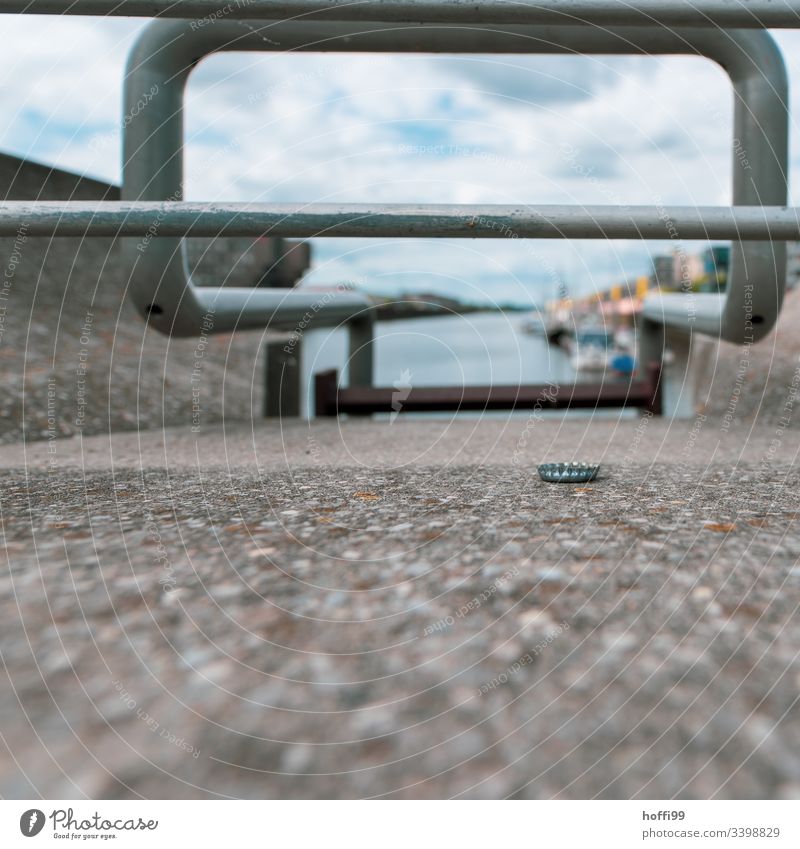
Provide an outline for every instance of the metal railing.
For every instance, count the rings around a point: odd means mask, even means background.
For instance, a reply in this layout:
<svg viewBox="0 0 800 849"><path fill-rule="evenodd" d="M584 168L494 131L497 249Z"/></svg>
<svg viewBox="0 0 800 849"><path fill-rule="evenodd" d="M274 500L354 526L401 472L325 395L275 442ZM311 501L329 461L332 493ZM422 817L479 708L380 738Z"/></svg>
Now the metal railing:
<svg viewBox="0 0 800 849"><path fill-rule="evenodd" d="M588 23L606 26L630 25L705 26L748 28L793 28L800 25L800 4L794 0L624 0L535 0L529 3L518 0L227 0L86 0L0 0L0 13L53 14L184 18L225 17L229 19L276 20L304 17L329 20L416 23L498 23L553 24Z"/></svg>
<svg viewBox="0 0 800 849"><path fill-rule="evenodd" d="M204 56L221 51L385 52L510 53L661 53L701 55L719 63L730 77L735 93L734 140L748 152L749 169L743 169L732 151L734 205L785 206L787 198L788 142L788 84L781 54L771 36L764 31L673 30L657 27L610 30L584 26L486 28L426 25L416 27L328 22L287 22L243 28L234 21L221 20L199 29L187 20L153 22L144 30L131 54L125 84L125 114L130 116L123 140L123 200L174 200L183 196L183 94L190 72ZM657 322L720 336L728 341L742 342L754 332L759 339L774 325L782 303L786 274L785 243L777 241L737 243L733 246L727 297L688 298L683 295L654 299L645 305L644 316ZM155 301L154 282L158 280L160 315L149 319L162 328L184 328L193 334L203 302L194 306L179 243L165 237L153 241L134 273L133 296L142 311ZM570 237L582 238L610 227L621 211L576 209L563 212L570 219ZM245 327L264 323L261 306L251 293L222 290L220 294ZM402 209L393 210L398 219L385 220L391 209L383 208L384 220L366 215L359 220L361 235L401 236L406 230ZM476 206L461 211L468 218L462 235L501 234L505 231L479 225L494 215L491 207ZM658 213L647 213L651 234L674 237ZM719 237L738 239L736 216L731 214L730 228L718 227ZM530 234L535 237L551 234L555 228L541 226ZM240 233L235 215L223 233ZM745 299L757 322L746 321ZM426 214L421 209L416 225L424 229ZM351 348L364 354L365 347L359 339ZM197 297L199 302L216 296L207 292ZM510 234L522 237L510 221ZM427 219L438 216L435 208L428 211Z"/></svg>
<svg viewBox="0 0 800 849"><path fill-rule="evenodd" d="M156 220L160 237L206 237L232 233L238 235L307 238L395 237L402 238L533 239L664 239L664 220L668 219L686 240L726 239L733 233L739 241L800 240L800 208L768 207L609 206L605 205L569 206L354 204L313 203L301 205L270 203L125 202L109 201L17 201L0 204L0 236L16 235L21 217L26 221L27 235L36 236L142 236Z"/></svg>
<svg viewBox="0 0 800 849"><path fill-rule="evenodd" d="M757 341L773 327L781 308L786 277L786 239L800 237L798 208L787 208L788 132L788 83L780 51L763 26L800 26L800 3L774 0L617 3L582 0L466 3L459 0L373 0L351 3L317 0L289 0L222 4L195 0L167 4L140 0L80 0L76 3L49 0L0 0L0 12L207 16L202 27L187 19L154 21L143 32L130 56L125 84L123 204L0 203L0 232L10 232L24 221L32 234L154 236L143 250L128 249L133 269L133 301L150 323L167 334L194 335L208 312L213 311L215 332L265 326L289 329L301 313L315 307L313 297L300 292L194 288L187 271L180 238L187 235L358 236L405 236L489 238L671 238L730 239L734 241L726 295L682 295L648 296L643 310L646 322L714 335L732 342ZM698 54L718 63L728 74L734 90L734 148L747 150L748 169L742 168L733 152L733 206L728 208L426 206L185 204L183 198L183 95L190 73L205 56L225 50L249 51L528 54ZM316 323L350 322L356 384L371 382L371 312L365 297L347 291L315 313ZM303 20L275 20L293 14Z"/></svg>
<svg viewBox="0 0 800 849"><path fill-rule="evenodd" d="M410 387L402 402L402 413L442 411L469 411L484 412L494 410L547 410L619 408L635 408L653 415L662 415L662 396L661 363L655 362L640 370L640 377L629 382L613 381L567 385L509 385L425 387ZM337 372L332 370L315 374L315 411L317 416L389 414L398 413L397 390L392 387L342 387Z"/></svg>

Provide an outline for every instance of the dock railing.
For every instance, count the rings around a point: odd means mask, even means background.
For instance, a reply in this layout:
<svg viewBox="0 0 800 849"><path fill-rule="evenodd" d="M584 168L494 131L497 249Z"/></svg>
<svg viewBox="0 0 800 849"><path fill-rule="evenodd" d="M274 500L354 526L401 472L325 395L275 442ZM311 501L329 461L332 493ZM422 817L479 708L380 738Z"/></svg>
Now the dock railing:
<svg viewBox="0 0 800 849"><path fill-rule="evenodd" d="M367 297L346 290L320 304L318 296L301 291L195 287L186 268L182 237L256 235L302 238L352 237L567 238L730 239L734 243L726 293L721 295L682 293L647 296L643 306L641 362L650 363L663 349L665 327L688 339L694 332L737 343L759 341L774 327L782 305L786 274L786 240L800 239L800 209L787 206L788 148L788 81L780 50L765 27L800 27L800 2L773 0L732 0L617 3L586 0L539 0L535 3L449 0L255 0L226 4L218 0L78 0L0 0L0 13L156 16L133 47L126 72L122 202L99 203L10 202L0 204L0 235L14 233L24 224L30 236L126 236L133 304L154 328L172 335L196 335L201 329L218 333L256 327L291 331L311 313L314 327L346 324L351 330L350 384L371 386L374 313ZM297 204L203 204L183 202L183 97L190 73L204 57L223 51L533 54L674 54L703 56L719 64L729 76L734 91L733 205L729 207L438 206ZM734 150L747 149L748 169L742 168ZM667 413L681 406L667 401Z"/></svg>

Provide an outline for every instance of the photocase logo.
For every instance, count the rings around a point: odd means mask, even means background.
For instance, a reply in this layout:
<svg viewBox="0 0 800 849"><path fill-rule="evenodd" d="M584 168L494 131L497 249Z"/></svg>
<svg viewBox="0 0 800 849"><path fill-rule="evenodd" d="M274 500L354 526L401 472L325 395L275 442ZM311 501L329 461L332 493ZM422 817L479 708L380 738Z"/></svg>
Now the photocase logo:
<svg viewBox="0 0 800 849"><path fill-rule="evenodd" d="M410 370L405 369L401 372L400 379L393 383L395 390L392 394L391 402L392 412L390 416L390 424L393 424L401 411L404 403L408 398L412 387L411 382L412 374Z"/></svg>
<svg viewBox="0 0 800 849"><path fill-rule="evenodd" d="M45 815L40 809L31 809L24 812L20 818L20 829L22 834L28 837L32 837L38 835L45 825Z"/></svg>
<svg viewBox="0 0 800 849"><path fill-rule="evenodd" d="M76 817L72 807L65 809L55 809L46 817L43 811L34 808L26 811L20 816L20 832L27 837L37 836L44 827L47 819L51 819L54 837L60 838L86 839L98 837L98 832L103 840L117 836L108 832L154 831L159 827L159 821L154 819L145 820L141 817L124 819L120 818L113 820L105 818L97 811L80 819Z"/></svg>

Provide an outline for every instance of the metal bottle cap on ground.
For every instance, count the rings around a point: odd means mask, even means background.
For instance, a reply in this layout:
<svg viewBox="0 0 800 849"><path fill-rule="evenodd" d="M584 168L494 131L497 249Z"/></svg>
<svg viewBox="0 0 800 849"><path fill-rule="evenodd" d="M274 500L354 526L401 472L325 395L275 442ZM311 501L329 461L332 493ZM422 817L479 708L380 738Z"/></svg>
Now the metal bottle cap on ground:
<svg viewBox="0 0 800 849"><path fill-rule="evenodd" d="M538 472L543 481L555 483L583 483L595 480L600 468L599 464L574 463L549 463L538 465Z"/></svg>

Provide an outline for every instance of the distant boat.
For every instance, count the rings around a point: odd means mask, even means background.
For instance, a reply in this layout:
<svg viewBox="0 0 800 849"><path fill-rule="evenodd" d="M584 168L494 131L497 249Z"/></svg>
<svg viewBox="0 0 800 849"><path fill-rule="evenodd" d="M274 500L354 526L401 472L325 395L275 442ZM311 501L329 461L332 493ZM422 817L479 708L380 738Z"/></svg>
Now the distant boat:
<svg viewBox="0 0 800 849"><path fill-rule="evenodd" d="M537 312L532 314L520 323L519 330L523 333L530 335L545 335L547 320L543 313Z"/></svg>
<svg viewBox="0 0 800 849"><path fill-rule="evenodd" d="M611 369L611 360L614 354L614 333L603 328L588 328L577 331L574 340L569 340L565 345L570 355L570 363L576 372L597 371L605 371Z"/></svg>
<svg viewBox="0 0 800 849"><path fill-rule="evenodd" d="M554 345L560 345L563 338L572 335L573 331L572 328L557 320L550 320L540 317L523 322L520 328L522 332L531 335L542 336L546 338L549 344Z"/></svg>
<svg viewBox="0 0 800 849"><path fill-rule="evenodd" d="M611 357L610 362L611 369L619 375L628 376L634 373L636 364L634 356L626 350L615 352Z"/></svg>

